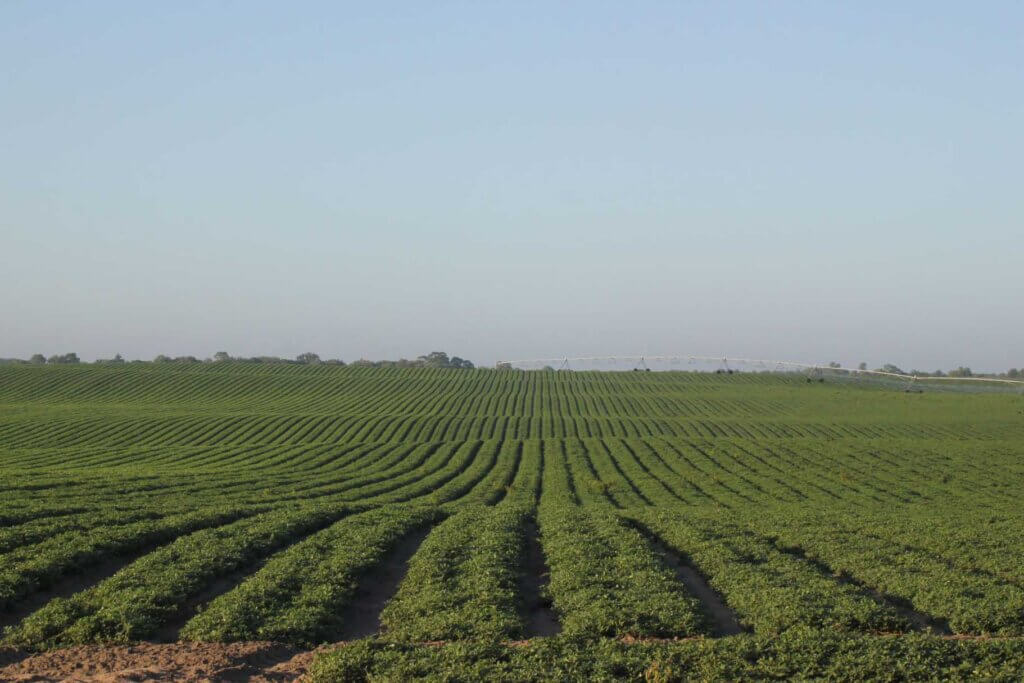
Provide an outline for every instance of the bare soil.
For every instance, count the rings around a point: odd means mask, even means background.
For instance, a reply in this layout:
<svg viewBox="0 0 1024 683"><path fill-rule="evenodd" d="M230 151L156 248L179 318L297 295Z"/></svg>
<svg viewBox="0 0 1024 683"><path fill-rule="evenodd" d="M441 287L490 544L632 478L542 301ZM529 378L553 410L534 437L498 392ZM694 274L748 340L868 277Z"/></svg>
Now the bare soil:
<svg viewBox="0 0 1024 683"><path fill-rule="evenodd" d="M145 643L129 646L82 646L31 655L9 650L0 650L0 681L63 681L109 683L125 681L244 681L267 682L296 681L304 675L316 652L299 650L286 645L267 642L245 642L241 643Z"/></svg>
<svg viewBox="0 0 1024 683"><path fill-rule="evenodd" d="M342 629L336 635L339 640L353 640L374 635L381 631L380 615L385 605L394 595L407 572L409 562L430 531L430 527L424 527L405 536L385 557L382 563L362 578L353 601L343 610Z"/></svg>
<svg viewBox="0 0 1024 683"><path fill-rule="evenodd" d="M226 576L216 578L198 594L184 601L173 616L153 635L153 640L164 643L173 643L179 640L181 631L185 624L197 614L200 607L204 606L221 595L233 589L260 569L265 565L266 557L251 564L243 569L237 570Z"/></svg>
<svg viewBox="0 0 1024 683"><path fill-rule="evenodd" d="M722 597L710 586L705 577L657 538L650 534L647 539L661 555L666 565L673 570L677 578L686 588L689 593L697 598L710 623L713 637L721 637L736 635L744 631L735 612L727 605Z"/></svg>

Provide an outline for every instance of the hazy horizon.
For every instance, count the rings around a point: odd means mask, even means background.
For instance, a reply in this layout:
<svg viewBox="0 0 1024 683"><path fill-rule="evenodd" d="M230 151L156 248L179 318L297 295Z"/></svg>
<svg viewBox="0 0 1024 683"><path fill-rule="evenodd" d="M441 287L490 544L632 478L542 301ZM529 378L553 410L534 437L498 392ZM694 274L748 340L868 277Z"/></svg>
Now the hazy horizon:
<svg viewBox="0 0 1024 683"><path fill-rule="evenodd" d="M1017 3L876 5L619 3L414 4L132 3L7 3L0 7L0 316L0 358L76 352L83 358L238 355L397 359L442 350L487 366L499 359L626 354L720 355L936 370L964 365L986 372L1024 366L1023 194L1019 187L1024 95L1020 73L1024 8Z"/></svg>

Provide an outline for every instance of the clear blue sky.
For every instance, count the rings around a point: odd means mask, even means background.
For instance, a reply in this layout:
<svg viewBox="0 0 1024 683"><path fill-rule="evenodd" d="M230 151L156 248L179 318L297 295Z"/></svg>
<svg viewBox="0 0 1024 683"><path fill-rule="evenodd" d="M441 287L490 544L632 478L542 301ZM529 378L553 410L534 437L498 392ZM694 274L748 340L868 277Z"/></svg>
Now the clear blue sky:
<svg viewBox="0 0 1024 683"><path fill-rule="evenodd" d="M308 350L345 359L410 357L439 348L486 364L500 358L647 351L897 364L926 370L968 364L979 370L1024 366L1024 126L1024 5L1013 2L960 3L422 2L48 2L5 0L0 15L0 357L75 351L85 358L169 354L293 355Z"/></svg>

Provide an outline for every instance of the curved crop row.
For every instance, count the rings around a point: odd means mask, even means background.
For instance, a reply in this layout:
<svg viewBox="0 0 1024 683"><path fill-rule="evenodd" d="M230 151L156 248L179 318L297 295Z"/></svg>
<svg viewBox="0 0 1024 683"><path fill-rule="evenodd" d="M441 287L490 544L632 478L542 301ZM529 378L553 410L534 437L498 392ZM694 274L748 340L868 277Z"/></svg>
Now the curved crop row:
<svg viewBox="0 0 1024 683"><path fill-rule="evenodd" d="M542 503L539 512L541 543L550 568L550 592L565 634L587 636L688 636L708 632L698 601L683 590L673 573L665 566L640 534L617 519L611 511L594 507L585 508L569 505L548 505Z"/></svg>
<svg viewBox="0 0 1024 683"><path fill-rule="evenodd" d="M0 557L0 605L9 606L28 595L48 586L58 579L85 567L97 564L110 557L131 553L204 528L228 523L245 516L255 514L257 510L233 507L226 507L119 525L95 528L84 533L72 532L63 533L36 544L21 547Z"/></svg>
<svg viewBox="0 0 1024 683"><path fill-rule="evenodd" d="M208 583L264 556L299 536L326 526L348 512L346 508L331 505L284 510L260 514L225 526L191 533L145 556L94 587L67 598L57 598L6 632L4 640L7 644L28 649L37 649L100 642L129 643L152 635L179 611L181 605L202 591Z"/></svg>
<svg viewBox="0 0 1024 683"><path fill-rule="evenodd" d="M859 631L907 631L911 625L893 610L879 605L850 585L846 585L822 573L816 566L784 553L765 540L725 520L707 520L663 510L628 512L630 518L639 520L674 550L692 559L693 564L706 576L710 585L723 595L745 625L760 633L780 633L792 628L805 627Z"/></svg>
<svg viewBox="0 0 1024 683"><path fill-rule="evenodd" d="M217 598L182 629L182 638L193 640L233 641L240 640L274 640L309 647L336 639L342 627L342 611L355 594L359 581L373 578L367 574L401 538L417 528L436 521L440 514L437 509L394 505L347 517L273 557L262 569L231 591Z"/></svg>
<svg viewBox="0 0 1024 683"><path fill-rule="evenodd" d="M469 506L435 527L413 557L408 572L397 593L381 614L381 621L387 638L402 641L426 641L477 638L500 640L521 637L523 628L517 590L519 561L525 544L523 529L528 510L514 506L482 507Z"/></svg>

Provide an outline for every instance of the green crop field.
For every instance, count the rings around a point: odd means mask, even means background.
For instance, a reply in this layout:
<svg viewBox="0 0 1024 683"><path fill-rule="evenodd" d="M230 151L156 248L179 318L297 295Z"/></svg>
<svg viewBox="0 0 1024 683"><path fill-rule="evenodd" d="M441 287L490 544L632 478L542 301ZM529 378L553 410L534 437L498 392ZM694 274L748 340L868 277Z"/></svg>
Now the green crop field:
<svg viewBox="0 0 1024 683"><path fill-rule="evenodd" d="M801 376L760 374L546 372L365 368L225 363L0 367L0 622L3 648L35 652L83 644L192 641L277 641L309 649L328 642L309 668L313 680L400 680L422 676L446 680L619 679L644 680L814 678L849 679L1024 678L1024 396L1009 394L908 393L866 385L807 382Z"/></svg>

